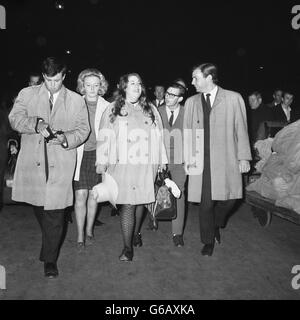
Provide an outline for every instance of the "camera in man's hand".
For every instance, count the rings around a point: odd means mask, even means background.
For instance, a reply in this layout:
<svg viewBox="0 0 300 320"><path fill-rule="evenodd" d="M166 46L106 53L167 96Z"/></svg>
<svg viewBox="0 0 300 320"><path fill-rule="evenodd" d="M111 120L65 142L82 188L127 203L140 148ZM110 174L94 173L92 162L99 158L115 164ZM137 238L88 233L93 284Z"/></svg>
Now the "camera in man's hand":
<svg viewBox="0 0 300 320"><path fill-rule="evenodd" d="M46 129L49 134L49 136L47 137L45 137L45 139L47 143L57 137L57 134L62 134L65 132L58 130L60 131L56 131L55 134L50 127L49 125Z"/></svg>

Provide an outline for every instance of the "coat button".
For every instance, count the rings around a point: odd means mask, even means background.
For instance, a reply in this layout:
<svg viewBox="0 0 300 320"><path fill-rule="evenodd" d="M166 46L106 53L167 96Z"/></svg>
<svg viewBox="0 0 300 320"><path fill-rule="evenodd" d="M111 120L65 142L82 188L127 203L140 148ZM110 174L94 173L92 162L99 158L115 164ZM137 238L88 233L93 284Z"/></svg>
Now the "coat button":
<svg viewBox="0 0 300 320"><path fill-rule="evenodd" d="M198 121L197 119L197 123L200 123L199 119Z"/></svg>
<svg viewBox="0 0 300 320"><path fill-rule="evenodd" d="M134 185L132 189L135 190L136 188Z"/></svg>
<svg viewBox="0 0 300 320"><path fill-rule="evenodd" d="M148 121L145 121L145 124L148 124Z"/></svg>
<svg viewBox="0 0 300 320"><path fill-rule="evenodd" d="M37 162L37 166L40 166L40 162Z"/></svg>

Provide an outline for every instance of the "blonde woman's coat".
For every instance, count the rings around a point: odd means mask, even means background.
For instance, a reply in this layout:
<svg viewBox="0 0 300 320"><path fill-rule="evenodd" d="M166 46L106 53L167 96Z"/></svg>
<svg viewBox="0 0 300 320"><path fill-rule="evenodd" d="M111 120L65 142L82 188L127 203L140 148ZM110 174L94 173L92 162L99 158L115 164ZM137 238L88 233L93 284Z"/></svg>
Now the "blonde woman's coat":
<svg viewBox="0 0 300 320"><path fill-rule="evenodd" d="M96 139L98 139L99 128L102 115L110 103L103 98L99 96L96 108L95 119L94 124L90 124L95 126ZM80 173L80 169L83 156L84 148L84 143L77 148L77 159L74 180L79 181ZM95 169L96 171L96 167L95 165Z"/></svg>

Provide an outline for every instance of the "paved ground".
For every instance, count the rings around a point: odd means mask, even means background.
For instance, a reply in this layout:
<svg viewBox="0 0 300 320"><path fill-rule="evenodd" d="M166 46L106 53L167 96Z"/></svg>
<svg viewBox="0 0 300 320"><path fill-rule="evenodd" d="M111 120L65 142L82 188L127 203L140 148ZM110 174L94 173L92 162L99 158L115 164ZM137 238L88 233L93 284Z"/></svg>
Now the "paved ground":
<svg viewBox="0 0 300 320"><path fill-rule="evenodd" d="M190 204L184 239L186 244L183 248L173 247L169 222L161 222L157 232L147 230L145 222L142 231L144 246L135 250L134 261L130 263L119 262L118 257L122 248L122 242L118 216L111 217L109 206L103 207L100 218L106 224L95 229L96 243L82 253L78 253L75 246L76 234L75 222L69 225L68 232L60 256L58 264L60 274L59 278L50 280L43 277L43 263L38 261L41 237L39 227L30 207L17 205L5 206L0 215L0 264L6 266L7 276L7 290L0 290L0 299L130 299L194 299L300 299L300 291L292 288L291 283L293 276L291 270L294 265L300 265L300 227L275 216L269 228L262 228L253 217L247 204L242 205L229 221L226 229L222 231L222 244L216 248L213 257L204 257L200 255L201 246L199 240L197 206Z"/></svg>

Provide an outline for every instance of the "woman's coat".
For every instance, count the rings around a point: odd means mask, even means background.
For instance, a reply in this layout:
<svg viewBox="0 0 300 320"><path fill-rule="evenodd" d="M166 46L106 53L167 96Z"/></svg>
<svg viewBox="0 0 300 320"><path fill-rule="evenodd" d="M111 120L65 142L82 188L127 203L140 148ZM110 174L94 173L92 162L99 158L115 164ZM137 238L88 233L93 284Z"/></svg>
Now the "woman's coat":
<svg viewBox="0 0 300 320"><path fill-rule="evenodd" d="M103 112L105 111L107 107L110 103L103 98L99 96L96 108L95 119L94 124L93 124L95 128L96 139L98 139L98 137L100 122ZM74 180L79 181L80 175L80 170L81 164L83 157L84 147L84 143L77 148L77 159L75 173ZM96 171L96 167L95 165L95 169Z"/></svg>
<svg viewBox="0 0 300 320"><path fill-rule="evenodd" d="M163 128L161 119L159 114L155 107L152 108L155 116L155 120L152 124L152 119L147 115L143 113L139 106L135 107L131 103L126 103L122 109L122 113L127 114L127 116L117 116L114 122L110 121L111 110L115 106L113 104L107 108L102 117L100 125L99 139L97 145L97 164L104 164L108 165L107 173L111 174L118 184L119 192L117 200L117 204L145 204L154 202L154 183L159 165L167 162L166 152L163 141Z"/></svg>
<svg viewBox="0 0 300 320"><path fill-rule="evenodd" d="M20 92L10 113L9 118L12 128L22 134L21 139L21 147L17 162L13 185L12 196L13 200L29 203L36 206L44 206L44 210L49 210L62 209L73 204L73 193L72 184L76 161L76 147L85 141L90 131L87 108L82 97L76 93L69 90L62 86L56 101L50 115L49 94L47 89L44 84L39 86L29 87L24 89ZM64 149L61 145L53 145L47 144L49 175L47 182L45 172L44 139L41 134L37 134L35 130L37 119L38 117L43 118L55 130L63 130L68 142L68 148Z"/></svg>

